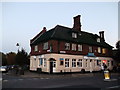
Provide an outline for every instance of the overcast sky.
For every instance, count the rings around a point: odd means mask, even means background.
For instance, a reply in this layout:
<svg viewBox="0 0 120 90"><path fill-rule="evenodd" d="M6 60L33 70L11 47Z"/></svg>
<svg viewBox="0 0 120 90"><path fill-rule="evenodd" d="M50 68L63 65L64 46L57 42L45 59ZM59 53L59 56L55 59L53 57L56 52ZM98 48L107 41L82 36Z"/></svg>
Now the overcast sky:
<svg viewBox="0 0 120 90"><path fill-rule="evenodd" d="M105 31L105 41L114 47L118 39L118 3L116 2L74 2L76 3L70 2L55 2L57 3L51 2L15 2L5 2L1 4L0 5L2 5L2 52L7 53L12 51L13 52L17 52L18 47L17 49L16 43L19 43L21 48L22 46L29 54L30 50L30 39L31 39L42 30L43 27L46 27L48 31L49 30L57 25L60 25L72 28L73 26L73 17L77 15L81 15L82 32L83 31L89 32L91 33L98 34L99 36L99 31Z"/></svg>

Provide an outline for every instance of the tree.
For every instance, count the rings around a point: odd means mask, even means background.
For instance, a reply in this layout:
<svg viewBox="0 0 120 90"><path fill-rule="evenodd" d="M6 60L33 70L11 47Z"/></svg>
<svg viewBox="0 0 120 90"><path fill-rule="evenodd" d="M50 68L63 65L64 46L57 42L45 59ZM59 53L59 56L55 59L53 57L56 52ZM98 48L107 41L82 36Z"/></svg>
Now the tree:
<svg viewBox="0 0 120 90"><path fill-rule="evenodd" d="M4 53L0 52L0 62L2 62L2 66L3 66L7 65L7 61L6 56ZM1 59L2 59L2 60L1 61Z"/></svg>
<svg viewBox="0 0 120 90"><path fill-rule="evenodd" d="M120 39L116 44L116 47L119 51L120 47Z"/></svg>
<svg viewBox="0 0 120 90"><path fill-rule="evenodd" d="M114 58L117 63L120 63L120 39L116 44L116 48L117 48Z"/></svg>
<svg viewBox="0 0 120 90"><path fill-rule="evenodd" d="M21 65L21 66L27 64L27 63L29 60L27 52L22 48L22 50L20 52L18 49L18 52L16 56L16 64Z"/></svg>
<svg viewBox="0 0 120 90"><path fill-rule="evenodd" d="M16 63L15 62L16 53L12 52L9 53L5 56L7 57L7 61L8 65L12 65Z"/></svg>

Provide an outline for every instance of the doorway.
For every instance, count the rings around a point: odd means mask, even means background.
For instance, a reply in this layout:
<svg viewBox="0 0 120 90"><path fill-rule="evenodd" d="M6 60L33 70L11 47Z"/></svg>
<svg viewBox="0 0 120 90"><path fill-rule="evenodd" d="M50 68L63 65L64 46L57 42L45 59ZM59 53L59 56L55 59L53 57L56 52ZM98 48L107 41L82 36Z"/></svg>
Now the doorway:
<svg viewBox="0 0 120 90"><path fill-rule="evenodd" d="M56 60L52 58L50 58L50 62L49 65L50 65L49 69L51 71L49 71L51 75L54 71L55 73L56 64Z"/></svg>

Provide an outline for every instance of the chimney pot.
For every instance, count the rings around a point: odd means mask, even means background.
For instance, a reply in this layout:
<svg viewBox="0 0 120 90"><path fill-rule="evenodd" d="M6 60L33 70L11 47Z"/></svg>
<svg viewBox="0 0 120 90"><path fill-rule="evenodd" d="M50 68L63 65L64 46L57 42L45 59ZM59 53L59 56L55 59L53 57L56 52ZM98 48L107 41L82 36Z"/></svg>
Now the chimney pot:
<svg viewBox="0 0 120 90"><path fill-rule="evenodd" d="M46 31L46 27L43 27L42 33L45 33Z"/></svg>

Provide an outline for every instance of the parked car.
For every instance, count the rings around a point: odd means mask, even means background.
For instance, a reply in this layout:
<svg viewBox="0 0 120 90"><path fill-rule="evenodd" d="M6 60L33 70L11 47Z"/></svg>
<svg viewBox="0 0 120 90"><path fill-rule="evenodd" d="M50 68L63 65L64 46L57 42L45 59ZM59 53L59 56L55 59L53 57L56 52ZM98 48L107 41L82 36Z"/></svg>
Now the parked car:
<svg viewBox="0 0 120 90"><path fill-rule="evenodd" d="M8 72L8 70L7 66L0 66L0 72Z"/></svg>

